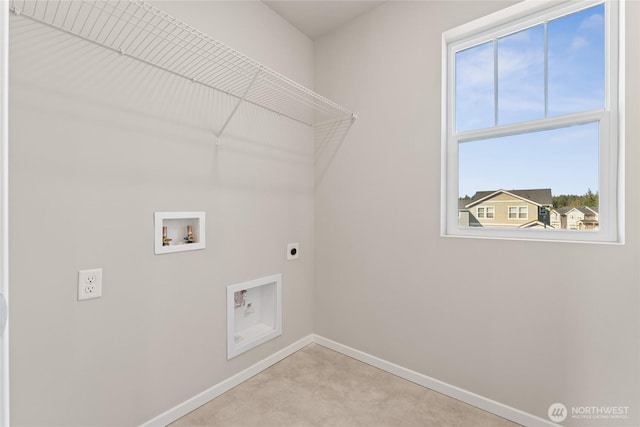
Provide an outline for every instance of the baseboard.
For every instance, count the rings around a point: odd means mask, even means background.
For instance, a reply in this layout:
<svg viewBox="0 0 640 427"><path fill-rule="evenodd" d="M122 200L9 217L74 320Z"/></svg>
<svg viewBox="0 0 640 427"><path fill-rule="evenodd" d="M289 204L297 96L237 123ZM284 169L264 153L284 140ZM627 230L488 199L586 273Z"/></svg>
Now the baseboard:
<svg viewBox="0 0 640 427"><path fill-rule="evenodd" d="M221 382L193 397L158 416L140 425L140 427L163 427L178 419L252 377L285 358L313 342L313 335L309 335L266 358L233 376Z"/></svg>
<svg viewBox="0 0 640 427"><path fill-rule="evenodd" d="M557 426L557 424L479 395L392 363L347 346L317 335L313 335L313 342L370 365L407 380L463 402L519 424L530 427L540 427Z"/></svg>
<svg viewBox="0 0 640 427"><path fill-rule="evenodd" d="M313 342L350 357L422 386L527 427L540 427L557 426L557 424L468 391L403 367L315 334L303 338L257 363L235 375L221 382L154 418L144 423L139 427L164 427L266 369Z"/></svg>

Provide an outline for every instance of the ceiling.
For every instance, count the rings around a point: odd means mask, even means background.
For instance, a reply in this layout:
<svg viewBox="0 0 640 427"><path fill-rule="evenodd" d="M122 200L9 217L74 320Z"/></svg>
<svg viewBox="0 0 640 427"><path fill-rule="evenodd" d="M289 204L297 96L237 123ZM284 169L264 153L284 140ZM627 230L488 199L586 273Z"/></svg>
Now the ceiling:
<svg viewBox="0 0 640 427"><path fill-rule="evenodd" d="M363 0L357 1L329 0L319 1L313 0L283 1L279 0L275 1L262 0L265 4L302 32L312 39L315 39L337 28L379 5L384 1Z"/></svg>

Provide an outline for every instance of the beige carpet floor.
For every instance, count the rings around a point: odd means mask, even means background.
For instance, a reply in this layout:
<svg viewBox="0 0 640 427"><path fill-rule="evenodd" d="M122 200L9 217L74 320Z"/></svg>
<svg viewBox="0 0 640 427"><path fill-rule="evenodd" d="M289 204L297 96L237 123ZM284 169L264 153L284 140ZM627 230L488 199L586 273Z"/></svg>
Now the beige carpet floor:
<svg viewBox="0 0 640 427"><path fill-rule="evenodd" d="M396 427L427 426L512 427L518 425L504 419L405 380L316 344L311 344L173 423L171 427L209 426L224 427L276 427L337 426Z"/></svg>

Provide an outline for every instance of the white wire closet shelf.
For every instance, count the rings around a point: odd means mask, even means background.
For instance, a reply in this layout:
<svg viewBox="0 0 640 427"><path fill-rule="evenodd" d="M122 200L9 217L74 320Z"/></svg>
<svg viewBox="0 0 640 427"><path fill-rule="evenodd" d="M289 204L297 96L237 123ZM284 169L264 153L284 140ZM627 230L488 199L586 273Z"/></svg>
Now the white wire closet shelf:
<svg viewBox="0 0 640 427"><path fill-rule="evenodd" d="M237 102L231 113L215 135L219 138L242 102L255 105L309 126L319 123L354 121L358 115L212 38L144 1L138 0L99 0L89 1L67 0L11 0L10 9L17 15L21 15L138 60L235 98Z"/></svg>

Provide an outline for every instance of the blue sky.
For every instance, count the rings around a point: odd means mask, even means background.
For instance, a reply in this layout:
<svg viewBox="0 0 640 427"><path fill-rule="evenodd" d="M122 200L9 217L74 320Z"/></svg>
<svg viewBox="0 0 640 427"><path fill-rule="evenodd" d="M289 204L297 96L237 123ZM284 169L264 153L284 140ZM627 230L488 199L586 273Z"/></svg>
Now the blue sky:
<svg viewBox="0 0 640 427"><path fill-rule="evenodd" d="M554 194L583 194L589 189L598 192L598 124L593 123L528 134L461 143L459 147L459 194L472 196L476 191L501 189L551 188ZM539 25L497 40L497 77L498 83L497 118L494 113L494 41L456 53L456 131L472 130L545 118L545 104L544 25ZM547 117L602 108L604 104L604 5L598 5L547 23Z"/></svg>

